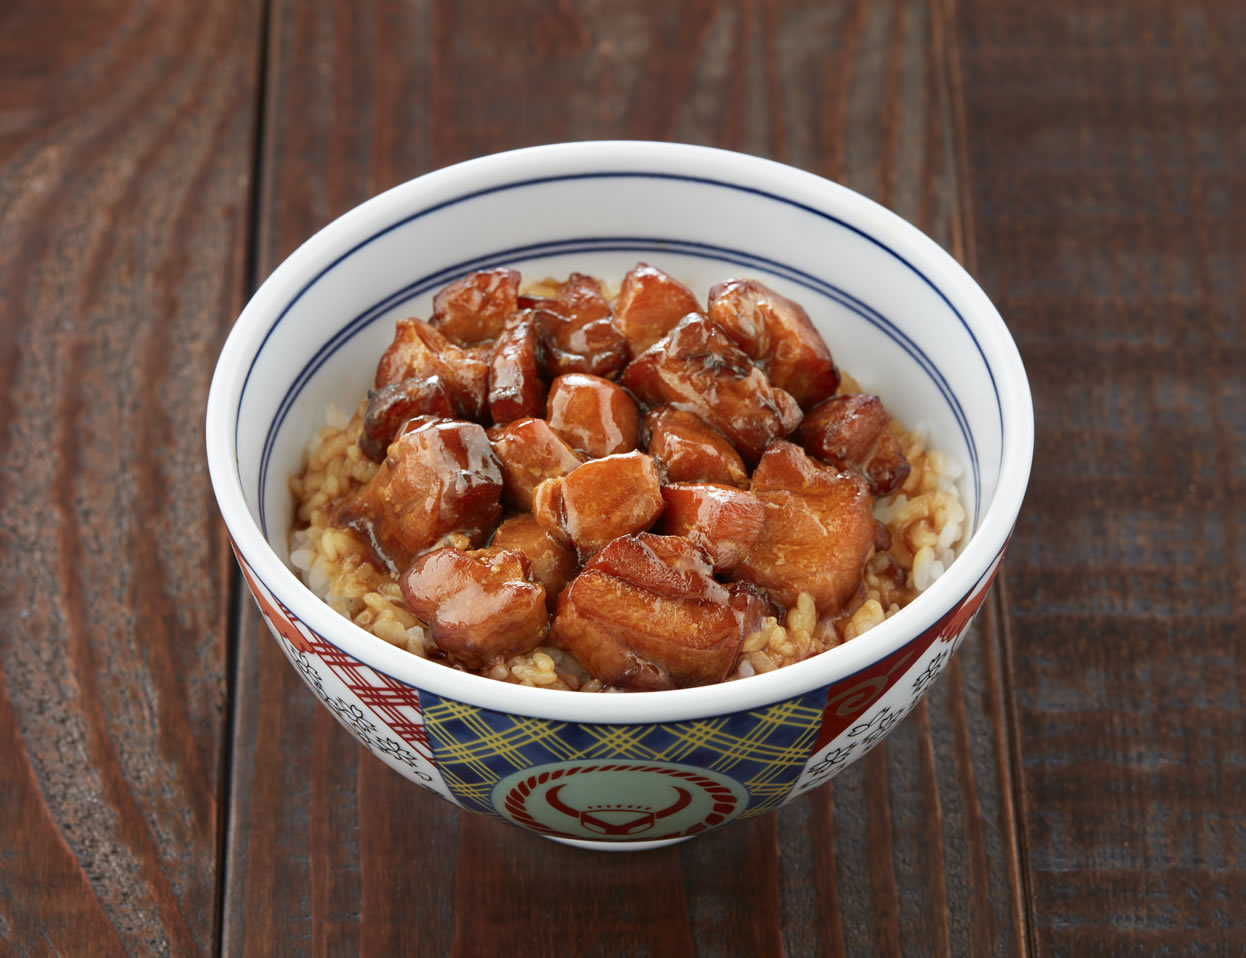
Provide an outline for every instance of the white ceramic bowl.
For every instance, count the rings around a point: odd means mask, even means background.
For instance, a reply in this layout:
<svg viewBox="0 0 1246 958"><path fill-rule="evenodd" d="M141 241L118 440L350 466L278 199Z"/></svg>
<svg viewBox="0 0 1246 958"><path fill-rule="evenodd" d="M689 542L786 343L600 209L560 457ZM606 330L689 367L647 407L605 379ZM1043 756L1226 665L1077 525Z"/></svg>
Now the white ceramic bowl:
<svg viewBox="0 0 1246 958"><path fill-rule="evenodd" d="M635 142L588 142L534 148L482 158L422 176L364 203L317 233L275 270L244 310L222 350L210 392L206 429L211 480L246 579L280 645L313 691L372 752L403 774L465 808L501 817L557 839L635 848L676 840L772 809L859 758L909 711L945 665L985 595L1010 536L1028 480L1033 444L1032 404L1024 369L1006 327L984 293L952 258L918 230L862 196L805 172L754 157L686 145ZM287 563L292 506L286 483L330 403L348 411L361 399L398 318L429 315L433 292L471 270L506 265L534 278L582 271L617 282L638 259L660 267L700 294L722 279L752 275L803 304L831 346L836 361L910 426L925 426L932 444L964 465L960 489L973 531L951 567L907 608L859 638L801 663L744 680L678 691L595 695L510 685L453 670L392 647L339 616L305 587Z"/></svg>

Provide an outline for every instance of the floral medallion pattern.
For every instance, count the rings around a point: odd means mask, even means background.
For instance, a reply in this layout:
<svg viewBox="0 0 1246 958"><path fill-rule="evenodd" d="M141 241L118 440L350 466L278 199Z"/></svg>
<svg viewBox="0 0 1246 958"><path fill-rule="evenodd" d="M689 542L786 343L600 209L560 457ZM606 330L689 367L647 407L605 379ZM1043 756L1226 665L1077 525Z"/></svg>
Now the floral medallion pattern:
<svg viewBox="0 0 1246 958"><path fill-rule="evenodd" d="M827 690L827 705L820 734L805 769L793 791L794 796L826 783L842 769L868 752L909 714L942 672L968 633L974 619L985 600L1000 563L998 558L980 581L955 607L921 635L888 657Z"/></svg>
<svg viewBox="0 0 1246 958"><path fill-rule="evenodd" d="M425 787L454 801L439 772L425 729L418 691L368 666L329 643L305 625L262 584L241 558L238 563L265 621L288 660L307 685L349 733L385 763Z"/></svg>

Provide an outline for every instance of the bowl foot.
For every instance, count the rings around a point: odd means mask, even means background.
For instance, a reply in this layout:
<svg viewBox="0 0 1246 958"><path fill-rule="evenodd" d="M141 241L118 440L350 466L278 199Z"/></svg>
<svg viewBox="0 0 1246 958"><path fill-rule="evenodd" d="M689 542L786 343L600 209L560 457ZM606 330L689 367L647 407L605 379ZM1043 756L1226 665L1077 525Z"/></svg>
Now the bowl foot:
<svg viewBox="0 0 1246 958"><path fill-rule="evenodd" d="M623 841L602 841L575 839L551 836L543 836L552 841L577 848L595 851L616 852L628 852L652 850L687 841L696 836L684 836L646 841L627 842Z"/></svg>

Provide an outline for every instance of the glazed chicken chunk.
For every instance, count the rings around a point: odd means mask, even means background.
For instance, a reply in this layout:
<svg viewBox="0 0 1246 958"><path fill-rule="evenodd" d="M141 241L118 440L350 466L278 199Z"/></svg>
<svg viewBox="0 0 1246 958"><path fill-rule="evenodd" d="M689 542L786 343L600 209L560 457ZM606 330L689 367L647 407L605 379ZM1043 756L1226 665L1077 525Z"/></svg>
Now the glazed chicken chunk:
<svg viewBox="0 0 1246 958"><path fill-rule="evenodd" d="M433 374L424 378L413 377L387 385L370 393L363 423L363 430L359 443L362 452L375 462L384 461L387 448L407 421L421 415L431 415L443 418L457 418L462 412L450 388L440 375Z"/></svg>
<svg viewBox="0 0 1246 958"><path fill-rule="evenodd" d="M774 385L791 394L804 409L832 395L838 387L839 375L828 348L802 307L756 280L740 279L716 285L709 292L708 314L710 319L719 324L744 352L764 369Z"/></svg>
<svg viewBox="0 0 1246 958"><path fill-rule="evenodd" d="M560 375L551 382L546 409L546 422L575 449L595 458L631 451L638 447L640 428L640 414L635 402L623 388L609 380L583 372Z"/></svg>
<svg viewBox="0 0 1246 958"><path fill-rule="evenodd" d="M656 532L686 537L701 547L712 560L715 573L723 574L739 564L759 537L765 521L766 509L763 501L748 492L735 487L706 483L671 483L662 488L665 508Z"/></svg>
<svg viewBox="0 0 1246 958"><path fill-rule="evenodd" d="M524 511L532 510L533 490L544 480L565 475L581 465L584 460L544 419L524 418L489 430L488 435L500 463L503 479L503 490L506 501Z"/></svg>
<svg viewBox="0 0 1246 958"><path fill-rule="evenodd" d="M711 563L698 546L684 538L643 533L615 539L592 559L560 597L550 633L554 643L573 654L594 675L614 687L633 690L656 690L687 687L723 681L734 667L741 644L769 612L767 602L751 587L740 584L725 585L713 579Z"/></svg>
<svg viewBox="0 0 1246 958"><path fill-rule="evenodd" d="M663 511L663 501L658 473L652 459L643 453L631 452L588 461L563 477L546 480L536 487L533 497L533 514L540 525L573 544L583 561L617 537L648 529Z"/></svg>
<svg viewBox="0 0 1246 958"><path fill-rule="evenodd" d="M585 372L605 377L617 374L627 363L630 353L627 342L612 321L612 311L598 279L573 272L554 298L520 297L520 305L533 308L547 354L547 365L551 376L571 372Z"/></svg>
<svg viewBox="0 0 1246 958"><path fill-rule="evenodd" d="M620 382L648 406L666 404L694 413L729 439L746 463L756 463L768 443L793 431L801 420L801 410L792 396L771 384L764 373L731 341L720 326L695 313L685 318L667 335L627 366Z"/></svg>
<svg viewBox="0 0 1246 958"><path fill-rule="evenodd" d="M665 404L649 410L642 423L648 436L648 452L660 465L668 482L707 482L748 487L748 474L742 458L727 438L695 414Z"/></svg>
<svg viewBox="0 0 1246 958"><path fill-rule="evenodd" d="M465 552L455 548L441 548L419 557L401 577L401 587L407 607L428 626L430 636L439 648L471 667L479 668L492 659L532 649L545 638L548 622L545 587L530 580L528 558L509 550Z"/></svg>
<svg viewBox="0 0 1246 958"><path fill-rule="evenodd" d="M418 554L434 547L446 536L456 532L472 545L480 545L501 517L502 472L484 429L478 424L425 416L410 420L388 450L384 463L374 477L351 498L344 501L337 514L338 522L359 532L385 567L395 574L405 569Z"/></svg>
<svg viewBox="0 0 1246 958"><path fill-rule="evenodd" d="M434 298L431 324L450 340L460 346L468 346L496 339L501 333L507 320L517 309L520 274L512 269L501 268L474 272L442 289Z"/></svg>
<svg viewBox="0 0 1246 958"><path fill-rule="evenodd" d="M489 365L489 381L487 397L489 415L494 423L506 423L520 418L540 416L544 409L547 391L547 386L542 374L542 349L536 324L528 312L514 314L510 323L500 334L494 345Z"/></svg>
<svg viewBox="0 0 1246 958"><path fill-rule="evenodd" d="M552 608L560 592L577 572L578 564L576 553L559 538L541 526L531 514L525 513L505 519L498 527L488 547L490 551L509 550L523 555L530 562L530 578L545 587L547 604Z"/></svg>
<svg viewBox="0 0 1246 958"><path fill-rule="evenodd" d="M899 489L909 474L910 468L898 441L891 431L889 415L878 397L864 394L849 394L832 397L810 409L799 430L799 437L807 452L840 469L850 469L863 475L875 496L886 496Z"/></svg>
<svg viewBox="0 0 1246 958"><path fill-rule="evenodd" d="M850 605L863 586L863 565L874 549L876 528L872 512L873 501L864 481L859 476L819 463L791 442L779 441L770 446L754 471L750 492L765 505L765 518L760 534L730 574L734 578L749 581L766 590L776 601L790 608L803 592L810 594L820 615L836 615Z"/></svg>
<svg viewBox="0 0 1246 958"><path fill-rule="evenodd" d="M639 355L668 333L686 315L703 311L696 297L686 286L659 269L640 262L624 276L614 307L614 324L626 340L634 357Z"/></svg>
<svg viewBox="0 0 1246 958"><path fill-rule="evenodd" d="M452 396L462 418L478 421L484 418L488 407L489 366L488 355L492 349L488 345L463 348L451 342L438 330L426 322L412 318L401 320L397 323L394 339L378 363L375 379L376 389L413 378L422 380L437 375L444 381Z"/></svg>

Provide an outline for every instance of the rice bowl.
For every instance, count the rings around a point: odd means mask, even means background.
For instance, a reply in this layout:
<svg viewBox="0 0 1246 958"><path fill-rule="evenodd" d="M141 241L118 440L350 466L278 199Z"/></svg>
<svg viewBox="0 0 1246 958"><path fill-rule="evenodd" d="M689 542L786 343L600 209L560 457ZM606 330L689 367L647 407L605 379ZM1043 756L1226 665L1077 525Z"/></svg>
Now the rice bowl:
<svg viewBox="0 0 1246 958"><path fill-rule="evenodd" d="M208 404L207 443L213 486L246 580L274 636L311 691L380 761L457 805L563 840L632 848L680 839L770 810L830 777L870 749L919 700L962 639L999 566L1025 491L1033 445L1033 413L1024 371L1004 324L984 294L947 254L911 226L862 197L810 174L752 157L675 144L586 143L537 148L477 160L421 177L361 205L307 241L256 292L222 350ZM445 667L411 652L422 640L393 608L393 594L341 578L344 543L289 538L298 521L288 479L313 463L299 493L309 523L316 494L350 470L348 430L361 391L399 318L428 313L433 292L470 270L509 265L531 276L564 276L576 268L615 278L640 259L653 260L697 290L744 271L801 300L835 345L837 362L881 396L896 420L923 429L924 448L940 451L918 474L935 485L881 506L881 518L902 523L930 507L921 497L952 481L964 513L960 531L942 521L911 573L924 589L890 617L885 594L858 610L869 629L819 655L766 672L750 656L799 641L800 621L756 639L741 659L757 673L715 686L595 696L541 685L559 660L543 649L498 680ZM630 824L596 818L585 809L625 790L631 804L653 806ZM368 630L351 619L371 612ZM675 793L691 798L673 812Z"/></svg>

